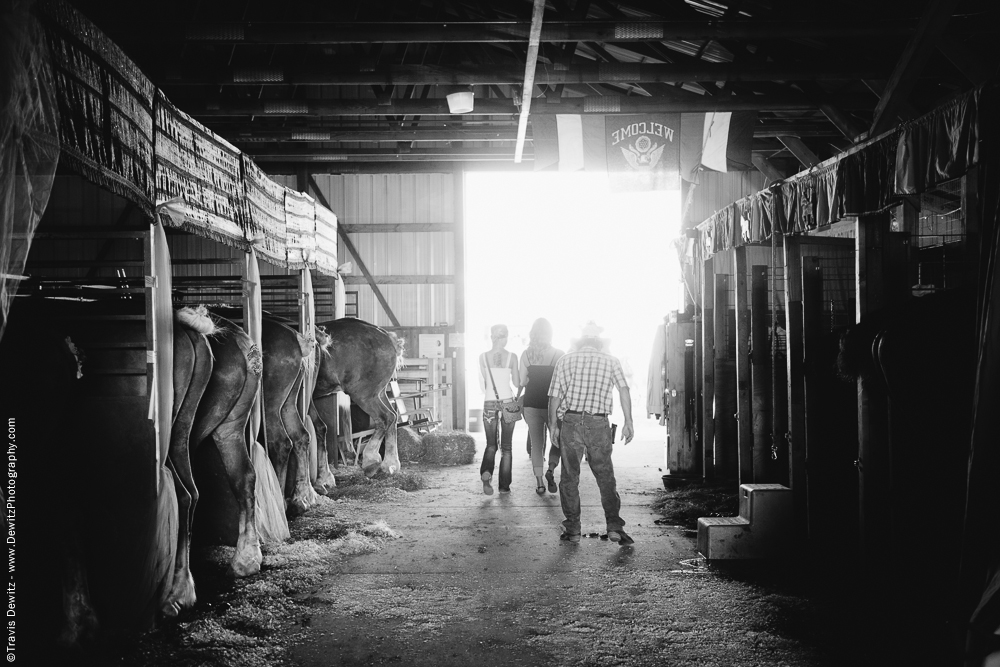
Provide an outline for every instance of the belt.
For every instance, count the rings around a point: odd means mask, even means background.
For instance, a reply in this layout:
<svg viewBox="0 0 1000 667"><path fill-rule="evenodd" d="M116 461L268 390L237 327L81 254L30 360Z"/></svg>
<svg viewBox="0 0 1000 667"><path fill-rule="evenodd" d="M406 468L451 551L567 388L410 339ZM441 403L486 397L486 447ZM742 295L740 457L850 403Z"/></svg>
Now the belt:
<svg viewBox="0 0 1000 667"><path fill-rule="evenodd" d="M566 410L565 413L567 414L580 415L584 415L594 417L608 417L608 413L594 413L583 411L570 410Z"/></svg>

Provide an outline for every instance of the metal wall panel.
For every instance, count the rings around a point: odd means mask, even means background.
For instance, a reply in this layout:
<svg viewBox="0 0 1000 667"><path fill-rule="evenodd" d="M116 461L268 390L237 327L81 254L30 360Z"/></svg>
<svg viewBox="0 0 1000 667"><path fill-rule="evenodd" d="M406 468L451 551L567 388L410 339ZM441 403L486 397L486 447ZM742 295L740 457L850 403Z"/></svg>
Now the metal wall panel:
<svg viewBox="0 0 1000 667"><path fill-rule="evenodd" d="M376 224L455 223L454 174L422 174L359 174L341 175L319 174L314 177L320 191L342 225ZM361 233L353 232L348 235L372 276L439 276L455 274L454 237L453 232L423 232ZM455 290L452 284L383 284L379 287L402 326L431 326L455 322ZM358 317L382 326L392 325L368 284L348 286L358 292ZM338 263L354 262L354 276L363 275L355 259L341 242ZM289 187L294 187L294 177L283 177ZM281 176L274 179L283 183Z"/></svg>

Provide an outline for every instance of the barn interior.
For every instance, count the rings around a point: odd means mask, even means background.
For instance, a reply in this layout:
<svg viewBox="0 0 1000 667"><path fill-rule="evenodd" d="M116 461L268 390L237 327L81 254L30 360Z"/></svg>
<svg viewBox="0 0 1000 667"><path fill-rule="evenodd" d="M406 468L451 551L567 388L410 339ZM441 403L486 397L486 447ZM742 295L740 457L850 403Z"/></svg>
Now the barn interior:
<svg viewBox="0 0 1000 667"><path fill-rule="evenodd" d="M891 621L864 639L906 649L906 664L992 665L1000 662L1000 539L992 527L1000 506L998 277L1000 161L997 33L1000 9L993 0L943 0L819 3L784 0L347 0L335 3L229 0L147 4L113 0L1 0L0 10L0 404L8 421L9 654L30 662L39 646L71 647L59 657L99 661L153 628L175 627L184 604L181 536L233 545L245 538L241 502L221 440L190 454L199 507L188 529L185 470L171 457L184 435L182 337L173 312L204 305L229 319L264 358L246 382L261 382L256 407L246 406L241 447L257 478L257 534L281 539L300 506L307 517L318 501L295 480L322 481L328 442L330 481L355 465L391 477L397 429L470 434L483 447L476 355L489 346L489 326L503 320L519 353L535 317L549 317L567 350L587 319L600 322L633 373L636 420L649 422L664 492L699 484L725 488L739 501L739 516L707 517L683 538L698 562L727 573L811 571L833 583L850 580L851 609L877 603ZM355 405L345 423L323 387L323 347L315 325L362 319L404 342L401 362L388 389L395 410L389 435ZM301 369L288 395L313 452L276 455L265 441L270 358L261 318L299 334ZM607 664L668 664L694 658L652 630L656 651ZM719 664L781 664L787 657L744 653L758 639L742 638ZM646 527L636 569L679 540ZM534 649L524 664L604 664L561 661ZM646 480L618 480L641 498ZM613 622L603 614L591 626L598 633ZM838 664L816 649L815 664Z"/></svg>

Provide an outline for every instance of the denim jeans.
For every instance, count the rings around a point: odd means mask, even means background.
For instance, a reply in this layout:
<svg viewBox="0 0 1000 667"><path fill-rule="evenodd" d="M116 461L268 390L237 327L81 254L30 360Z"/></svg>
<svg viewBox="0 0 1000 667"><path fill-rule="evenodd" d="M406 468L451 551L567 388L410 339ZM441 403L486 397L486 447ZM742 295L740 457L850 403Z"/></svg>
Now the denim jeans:
<svg viewBox="0 0 1000 667"><path fill-rule="evenodd" d="M559 487L561 506L566 519L562 523L567 534L581 534L581 513L579 489L581 462L585 453L599 488L608 531L622 529L626 523L620 517L620 498L617 492L612 459L612 444L611 431L608 418L586 415L564 414L560 433L560 440L562 468Z"/></svg>
<svg viewBox="0 0 1000 667"><path fill-rule="evenodd" d="M499 447L501 451L501 458L499 476L499 488L504 489L509 489L512 477L512 437L515 423L505 423L500 412L500 402L487 400L484 404L483 413L483 421L487 444L480 470L480 475L485 472L493 474L495 466L495 459L498 446L498 430L499 432Z"/></svg>
<svg viewBox="0 0 1000 667"><path fill-rule="evenodd" d="M528 428L530 436L530 447L529 452L532 460L533 474L537 477L543 476L545 472L544 461L548 426L547 409L523 407L524 420ZM560 450L556 443L552 441L549 453L549 469L555 469L560 459Z"/></svg>

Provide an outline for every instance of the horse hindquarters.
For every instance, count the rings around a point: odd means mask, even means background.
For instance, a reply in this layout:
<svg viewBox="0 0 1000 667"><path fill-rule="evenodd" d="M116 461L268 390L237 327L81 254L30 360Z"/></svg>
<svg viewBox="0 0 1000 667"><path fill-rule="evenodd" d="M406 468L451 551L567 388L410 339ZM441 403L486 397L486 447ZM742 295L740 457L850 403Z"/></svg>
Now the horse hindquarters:
<svg viewBox="0 0 1000 667"><path fill-rule="evenodd" d="M258 571L261 559L255 523L255 476L248 450L245 432L254 397L259 386L261 366L259 352L246 335L236 324L217 317L224 325L224 331L211 339L211 347L215 357L213 374L199 408L192 434L192 452L207 436L212 436L224 467L229 487L237 501L239 533L236 552L231 563L232 572L240 577Z"/></svg>
<svg viewBox="0 0 1000 667"><path fill-rule="evenodd" d="M310 483L310 438L298 409L298 397L303 383L304 373L301 369L285 400L280 407L279 416L282 433L290 442L290 451L285 472L285 492L290 499L288 507L291 512L303 512L318 502L317 495ZM292 473L291 480L287 476L290 468Z"/></svg>
<svg viewBox="0 0 1000 667"><path fill-rule="evenodd" d="M231 562L231 572L239 577L249 576L258 572L262 561L259 538L256 527L255 504L255 494L256 476L246 440L246 428L255 397L260 385L260 353L247 339L237 341L244 355L244 382L235 404L221 424L213 431L212 436L224 465L230 488L238 502L239 510L236 552Z"/></svg>
<svg viewBox="0 0 1000 667"><path fill-rule="evenodd" d="M191 466L191 449L189 440L199 405L210 380L213 367L213 359L207 340L203 335L175 324L174 357L175 412L172 427L168 463L173 473L179 513L176 557L172 585L160 604L161 612L173 617L183 608L192 606L196 601L195 585L190 570L190 545L191 531L198 495Z"/></svg>

